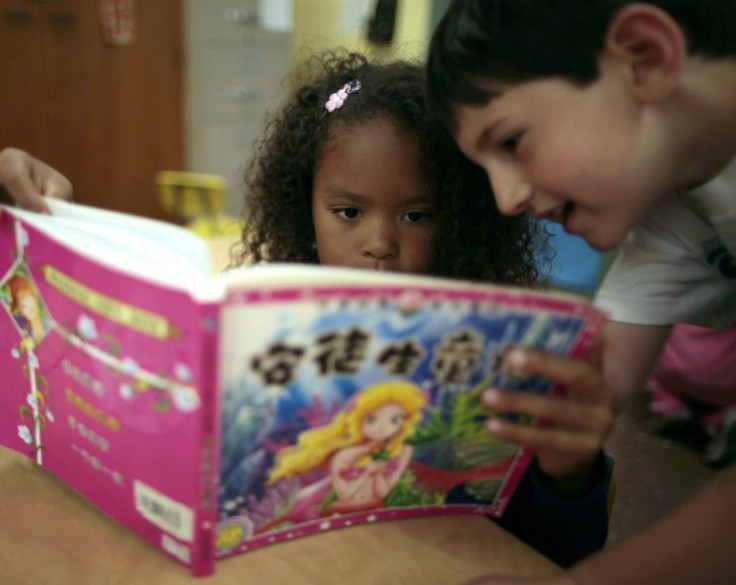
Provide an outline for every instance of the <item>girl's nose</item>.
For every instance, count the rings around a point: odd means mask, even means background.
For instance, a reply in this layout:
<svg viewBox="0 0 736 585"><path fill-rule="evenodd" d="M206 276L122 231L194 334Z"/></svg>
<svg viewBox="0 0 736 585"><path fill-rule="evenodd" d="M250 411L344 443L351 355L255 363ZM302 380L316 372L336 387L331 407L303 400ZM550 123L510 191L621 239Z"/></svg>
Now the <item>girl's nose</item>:
<svg viewBox="0 0 736 585"><path fill-rule="evenodd" d="M371 225L368 232L363 245L363 255L369 257L377 259L389 259L397 256L399 249L398 240L388 220L380 220Z"/></svg>
<svg viewBox="0 0 736 585"><path fill-rule="evenodd" d="M529 210L529 205L533 192L530 184L522 178L518 170L503 162L486 168L498 209L505 215L516 215Z"/></svg>

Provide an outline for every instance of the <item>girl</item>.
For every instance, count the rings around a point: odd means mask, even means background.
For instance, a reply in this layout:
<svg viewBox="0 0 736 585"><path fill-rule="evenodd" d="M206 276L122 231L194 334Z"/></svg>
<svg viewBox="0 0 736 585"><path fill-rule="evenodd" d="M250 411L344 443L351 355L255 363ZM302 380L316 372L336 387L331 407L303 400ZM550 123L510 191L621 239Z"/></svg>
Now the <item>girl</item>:
<svg viewBox="0 0 736 585"><path fill-rule="evenodd" d="M423 91L423 71L421 66L400 62L375 67L357 54L328 53L305 63L305 70L318 69L312 80L304 84L270 122L246 173L246 207L248 218L237 263L272 261L316 263L421 273L514 285L536 285L538 274L533 257L542 236L528 217L504 217L496 209L487 178L461 154L452 141L432 124L426 112ZM346 96L331 112L326 105L342 88Z"/></svg>

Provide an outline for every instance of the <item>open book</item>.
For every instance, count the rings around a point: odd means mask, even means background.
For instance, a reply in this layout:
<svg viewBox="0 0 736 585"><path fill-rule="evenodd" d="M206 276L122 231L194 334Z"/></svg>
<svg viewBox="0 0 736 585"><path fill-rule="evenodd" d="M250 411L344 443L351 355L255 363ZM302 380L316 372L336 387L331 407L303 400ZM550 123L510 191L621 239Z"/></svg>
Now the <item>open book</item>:
<svg viewBox="0 0 736 585"><path fill-rule="evenodd" d="M202 576L213 572L216 559L296 537L377 520L436 514L481 514L501 516L530 460L531 453L491 436L483 425L494 413L481 406L480 393L491 384L535 392L562 392L544 379L515 376L504 368L504 351L517 344L564 354L582 355L603 326L604 315L583 299L436 278L291 264L238 268L213 276L206 243L186 230L160 222L51 200L52 217L0 207L0 368L3 378L0 403L0 444L24 453L66 481L93 504Z"/></svg>

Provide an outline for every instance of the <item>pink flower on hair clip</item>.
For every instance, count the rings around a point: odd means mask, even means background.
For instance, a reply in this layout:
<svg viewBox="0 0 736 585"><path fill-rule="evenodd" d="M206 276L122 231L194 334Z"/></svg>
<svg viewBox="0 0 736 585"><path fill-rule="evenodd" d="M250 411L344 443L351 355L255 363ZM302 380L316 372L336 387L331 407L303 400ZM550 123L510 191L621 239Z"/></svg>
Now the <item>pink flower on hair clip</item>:
<svg viewBox="0 0 736 585"><path fill-rule="evenodd" d="M335 93L331 94L324 107L327 111L331 113L342 107L349 94L356 92L361 88L361 84L359 80L354 80L348 83Z"/></svg>

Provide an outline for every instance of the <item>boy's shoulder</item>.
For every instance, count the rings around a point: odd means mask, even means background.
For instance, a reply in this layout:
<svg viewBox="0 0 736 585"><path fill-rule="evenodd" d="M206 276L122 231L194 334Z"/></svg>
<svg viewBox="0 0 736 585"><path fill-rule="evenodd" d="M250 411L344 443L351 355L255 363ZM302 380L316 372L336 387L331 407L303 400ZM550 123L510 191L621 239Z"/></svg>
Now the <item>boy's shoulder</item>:
<svg viewBox="0 0 736 585"><path fill-rule="evenodd" d="M713 179L701 186L690 190L685 196L688 203L710 222L714 224L725 244L732 252L736 255L736 157L734 157L728 165Z"/></svg>
<svg viewBox="0 0 736 585"><path fill-rule="evenodd" d="M701 187L671 195L656 203L634 228L622 245L617 258L606 275L596 295L596 303L606 309L614 320L638 324L661 325L684 321L706 326L723 327L736 313L736 160L717 177Z"/></svg>

